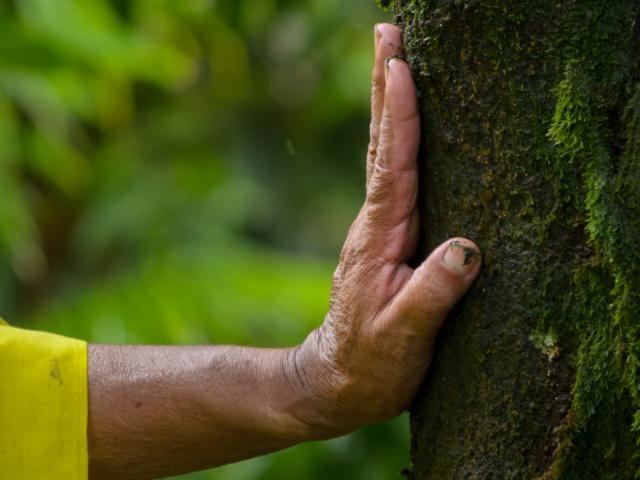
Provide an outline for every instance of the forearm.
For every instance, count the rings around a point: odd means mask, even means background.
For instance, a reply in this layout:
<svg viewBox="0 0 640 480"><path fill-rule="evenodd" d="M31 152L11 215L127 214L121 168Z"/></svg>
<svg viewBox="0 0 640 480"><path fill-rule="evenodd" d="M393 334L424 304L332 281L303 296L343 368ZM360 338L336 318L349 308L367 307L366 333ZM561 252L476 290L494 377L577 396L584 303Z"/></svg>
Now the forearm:
<svg viewBox="0 0 640 480"><path fill-rule="evenodd" d="M213 467L281 449L306 440L331 436L331 430L314 411L296 372L295 349L260 349L224 346L180 347L127 346L90 345L89 350L89 431L90 478L154 478Z"/></svg>

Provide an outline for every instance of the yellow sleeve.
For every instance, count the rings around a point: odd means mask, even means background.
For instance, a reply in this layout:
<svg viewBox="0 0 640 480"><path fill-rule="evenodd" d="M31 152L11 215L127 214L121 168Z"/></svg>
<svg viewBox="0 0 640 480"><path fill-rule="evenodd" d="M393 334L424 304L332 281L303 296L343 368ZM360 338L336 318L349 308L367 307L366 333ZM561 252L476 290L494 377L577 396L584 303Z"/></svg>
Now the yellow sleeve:
<svg viewBox="0 0 640 480"><path fill-rule="evenodd" d="M84 480L88 479L87 420L87 350L85 342L41 332L29 331L10 327L0 319L0 477L5 480Z"/></svg>

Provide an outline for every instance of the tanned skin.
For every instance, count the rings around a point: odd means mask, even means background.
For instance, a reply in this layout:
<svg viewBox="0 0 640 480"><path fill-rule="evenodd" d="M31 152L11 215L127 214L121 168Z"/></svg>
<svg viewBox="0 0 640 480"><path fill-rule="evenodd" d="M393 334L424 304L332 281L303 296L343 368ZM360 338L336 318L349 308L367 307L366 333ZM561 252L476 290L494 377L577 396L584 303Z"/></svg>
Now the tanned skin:
<svg viewBox="0 0 640 480"><path fill-rule="evenodd" d="M416 199L418 189L417 158L421 132L415 88L408 65L399 58L402 53L401 32L395 25L381 24L375 28L375 55L372 86L372 115L367 163L367 199L349 231L334 277L329 311L321 325L300 345L286 349L261 349L231 346L205 346L183 347L89 345L89 435L90 479L143 479L163 477L214 467L282 449L304 441L332 438L352 431L364 425L393 418L409 406L429 367L437 334L449 311L470 287L481 266L478 246L464 238L449 239L439 247L416 269L406 264L416 249L418 230Z"/></svg>

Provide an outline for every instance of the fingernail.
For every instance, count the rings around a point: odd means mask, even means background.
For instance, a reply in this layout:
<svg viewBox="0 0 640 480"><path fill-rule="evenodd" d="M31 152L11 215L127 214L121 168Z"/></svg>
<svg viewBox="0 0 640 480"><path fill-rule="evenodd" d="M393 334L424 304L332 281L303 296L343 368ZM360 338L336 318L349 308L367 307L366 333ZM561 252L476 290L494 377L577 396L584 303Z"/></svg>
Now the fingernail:
<svg viewBox="0 0 640 480"><path fill-rule="evenodd" d="M376 23L374 29L375 40L377 41L381 38L382 34L381 25L380 23Z"/></svg>
<svg viewBox="0 0 640 480"><path fill-rule="evenodd" d="M396 60L397 57L393 56L389 57L388 56L385 60L385 81L388 81L389 74L391 67L391 65L392 61Z"/></svg>
<svg viewBox="0 0 640 480"><path fill-rule="evenodd" d="M480 252L470 244L459 240L454 240L449 243L443 257L443 263L450 267L451 267L463 274L470 272L476 264L480 258Z"/></svg>

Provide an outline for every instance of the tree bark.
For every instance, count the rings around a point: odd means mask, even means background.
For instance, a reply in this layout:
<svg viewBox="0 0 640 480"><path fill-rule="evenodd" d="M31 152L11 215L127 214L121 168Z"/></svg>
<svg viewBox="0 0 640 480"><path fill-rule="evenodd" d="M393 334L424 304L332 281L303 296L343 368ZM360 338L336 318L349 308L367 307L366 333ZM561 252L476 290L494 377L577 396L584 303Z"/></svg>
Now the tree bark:
<svg viewBox="0 0 640 480"><path fill-rule="evenodd" d="M640 2L628 0L395 0L393 6L404 32L406 53L419 89L424 132L421 171L422 254L450 236L461 235L474 239L484 251L484 270L474 288L448 320L440 336L431 371L412 408L412 465L409 479L640 479L640 32Z"/></svg>

